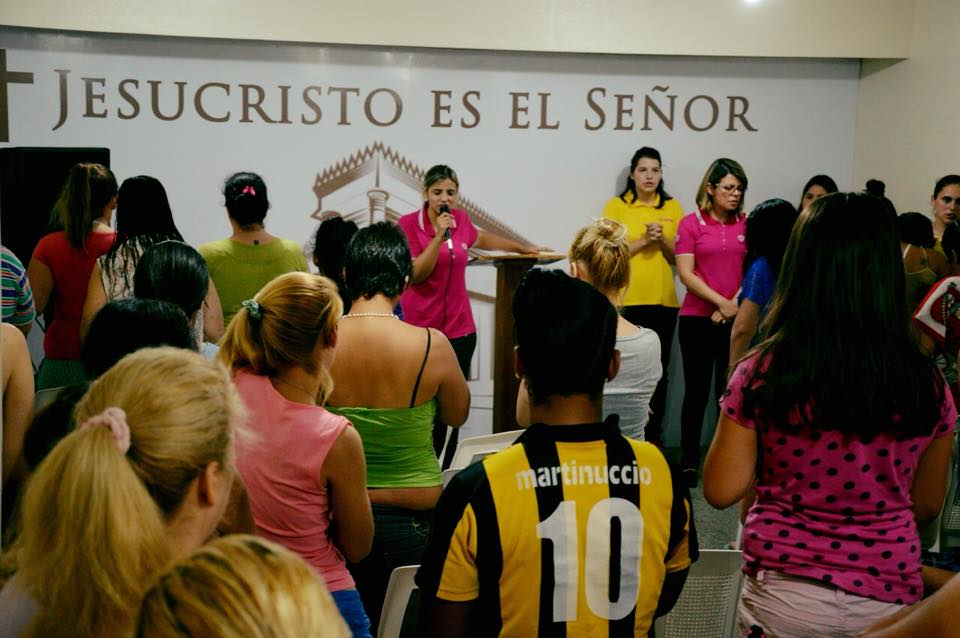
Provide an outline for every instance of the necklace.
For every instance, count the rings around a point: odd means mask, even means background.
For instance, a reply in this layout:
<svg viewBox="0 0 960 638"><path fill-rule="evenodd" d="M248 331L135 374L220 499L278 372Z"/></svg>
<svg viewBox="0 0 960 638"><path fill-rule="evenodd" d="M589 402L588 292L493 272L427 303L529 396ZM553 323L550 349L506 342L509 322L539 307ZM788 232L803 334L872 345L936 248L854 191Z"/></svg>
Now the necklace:
<svg viewBox="0 0 960 638"><path fill-rule="evenodd" d="M396 319L398 318L395 314L391 313L381 313L364 312L360 313L352 313L342 316L341 319L351 318L356 317L391 317Z"/></svg>
<svg viewBox="0 0 960 638"><path fill-rule="evenodd" d="M273 382L282 384L294 389L312 398L310 402L315 404L315 393L278 377L272 377L271 379Z"/></svg>

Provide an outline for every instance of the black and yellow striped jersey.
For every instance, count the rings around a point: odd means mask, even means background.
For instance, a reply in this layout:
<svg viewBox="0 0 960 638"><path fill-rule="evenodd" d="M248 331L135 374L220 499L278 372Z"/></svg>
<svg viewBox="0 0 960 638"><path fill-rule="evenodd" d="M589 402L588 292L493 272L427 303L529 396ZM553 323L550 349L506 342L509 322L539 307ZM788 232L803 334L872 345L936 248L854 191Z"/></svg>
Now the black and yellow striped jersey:
<svg viewBox="0 0 960 638"><path fill-rule="evenodd" d="M424 595L452 602L476 601L478 618L485 624L479 635L518 636L645 636L653 619L666 573L687 569L698 552L688 493L657 447L621 436L615 415L603 423L562 426L534 425L512 447L490 456L455 475L436 507L433 533L416 580Z"/></svg>

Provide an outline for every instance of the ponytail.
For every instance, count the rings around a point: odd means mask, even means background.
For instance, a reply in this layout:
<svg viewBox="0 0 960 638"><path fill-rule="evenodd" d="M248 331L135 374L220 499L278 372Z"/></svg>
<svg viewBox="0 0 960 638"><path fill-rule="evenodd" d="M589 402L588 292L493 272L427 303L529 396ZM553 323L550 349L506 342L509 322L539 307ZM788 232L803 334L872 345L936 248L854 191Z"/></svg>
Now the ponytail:
<svg viewBox="0 0 960 638"><path fill-rule="evenodd" d="M72 167L54 207L55 222L64 229L69 243L77 250L84 251L86 237L92 228L94 220L103 214L103 210L117 194L117 183L113 174L107 167L93 163L79 163Z"/></svg>
<svg viewBox="0 0 960 638"><path fill-rule="evenodd" d="M41 611L27 633L27 637L58 636L92 637L103 635L105 628L120 628L129 625L133 602L142 596L145 585L170 559L163 516L126 457L121 453L107 427L76 430L60 442L40 465L25 492L21 516L23 533L14 546L19 577L29 584L29 592L41 605Z"/></svg>
<svg viewBox="0 0 960 638"><path fill-rule="evenodd" d="M327 369L322 369L314 354L319 339L328 339L335 329L343 308L336 284L327 277L294 271L276 278L263 287L252 300L246 300L231 321L221 342L217 358L233 372L247 367L256 375L273 376L292 366L299 366L311 374L320 372L321 386L317 402L321 405L333 390L333 381Z"/></svg>
<svg viewBox="0 0 960 638"><path fill-rule="evenodd" d="M10 562L27 593L39 604L40 611L25 635L29 637L70 636L81 638L128 635L141 599L148 585L171 559L167 523L182 504L194 480L212 462L232 473L232 450L235 424L240 421L245 410L224 368L196 353L170 347L143 349L125 357L93 383L75 408L75 422L84 424L57 444L33 475L23 496L19 535L4 562ZM116 407L124 412L129 438L115 428Z"/></svg>

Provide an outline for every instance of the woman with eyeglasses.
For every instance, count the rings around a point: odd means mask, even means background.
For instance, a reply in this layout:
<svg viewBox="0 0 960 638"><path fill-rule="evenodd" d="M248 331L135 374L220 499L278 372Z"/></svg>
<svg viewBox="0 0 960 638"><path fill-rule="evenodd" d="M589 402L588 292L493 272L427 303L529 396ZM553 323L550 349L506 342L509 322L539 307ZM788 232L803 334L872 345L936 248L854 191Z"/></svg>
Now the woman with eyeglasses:
<svg viewBox="0 0 960 638"><path fill-rule="evenodd" d="M698 208L679 222L675 247L677 269L681 282L688 288L679 313L678 336L682 354L685 388L681 419L682 470L687 486L696 487L700 455L700 442L704 413L709 395L711 376L715 374L715 386L719 397L725 384L732 323L738 311L736 295L742 281L742 264L745 253L745 217L742 213L743 201L748 182L743 168L733 159L721 158L712 163L703 178L696 196Z"/></svg>

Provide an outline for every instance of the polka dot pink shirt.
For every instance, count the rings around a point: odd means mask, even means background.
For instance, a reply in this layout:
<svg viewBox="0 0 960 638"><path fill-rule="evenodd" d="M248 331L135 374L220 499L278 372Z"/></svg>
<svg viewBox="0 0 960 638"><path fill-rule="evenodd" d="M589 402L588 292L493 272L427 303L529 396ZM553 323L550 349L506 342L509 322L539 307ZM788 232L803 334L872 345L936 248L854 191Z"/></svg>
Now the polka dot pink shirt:
<svg viewBox="0 0 960 638"><path fill-rule="evenodd" d="M764 569L813 579L868 598L902 604L914 603L921 598L920 545L913 513L910 492L919 458L934 438L951 434L958 414L949 391L945 393L940 418L927 436L908 438L883 433L871 439L828 430L804 428L786 430L747 416L742 411L743 387L753 373L756 357L743 361L734 372L720 407L729 419L758 433L759 475L756 488L757 498L746 519L743 538L744 572L753 575Z"/></svg>

